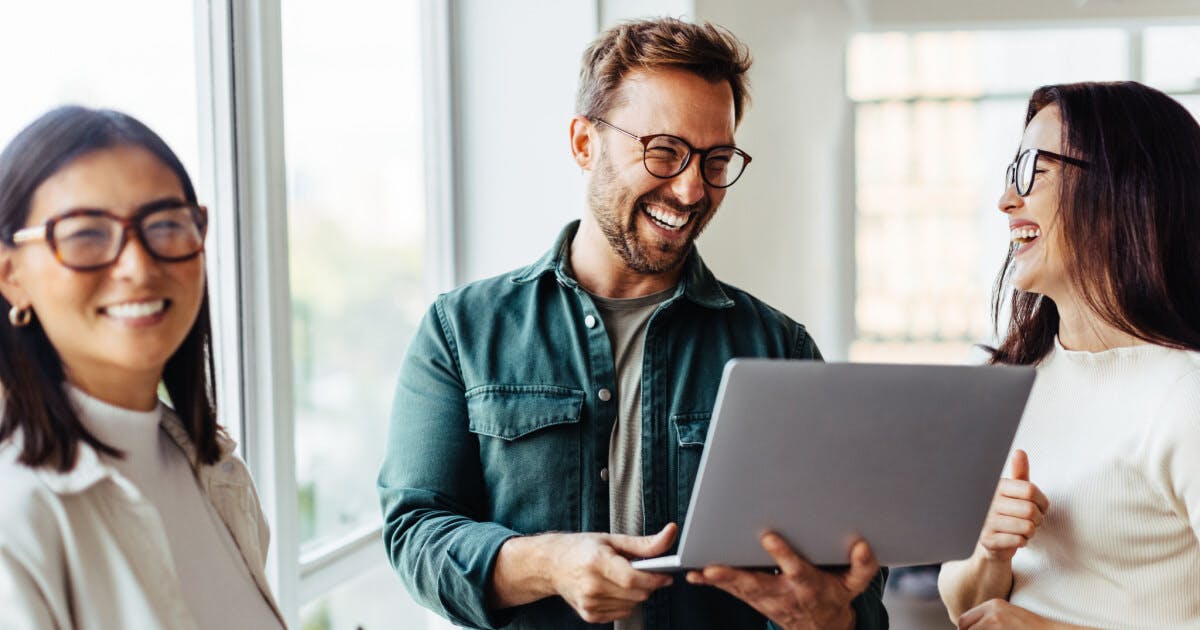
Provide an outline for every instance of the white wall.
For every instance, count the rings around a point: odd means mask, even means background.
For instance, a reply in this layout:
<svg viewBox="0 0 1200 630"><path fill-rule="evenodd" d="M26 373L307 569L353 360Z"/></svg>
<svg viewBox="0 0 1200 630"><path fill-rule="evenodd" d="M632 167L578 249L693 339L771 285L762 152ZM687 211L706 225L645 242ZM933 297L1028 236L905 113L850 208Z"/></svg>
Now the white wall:
<svg viewBox="0 0 1200 630"><path fill-rule="evenodd" d="M666 16L680 18L689 18L695 15L695 2L691 0L599 0L597 4L599 8L601 28L606 28L624 20L651 17Z"/></svg>
<svg viewBox="0 0 1200 630"><path fill-rule="evenodd" d="M590 1L514 0L458 0L452 3L451 28L455 143L456 283L461 283L494 275L532 262L549 248L562 225L579 216L584 203L583 178L569 155L567 126L574 111L574 93L581 52L597 33L595 3Z"/></svg>
<svg viewBox="0 0 1200 630"><path fill-rule="evenodd" d="M850 159L852 132L844 86L844 47L851 23L842 0L756 0L754 12L724 0L696 0L697 16L726 26L749 46L755 61L750 74L752 103L737 134L737 143L754 157L747 173L732 189L700 243L700 250L719 277L753 293L807 326L827 358L844 358L852 330L852 248L845 222L852 221L853 203L845 167Z"/></svg>
<svg viewBox="0 0 1200 630"><path fill-rule="evenodd" d="M749 173L734 188L701 243L701 251L719 276L752 292L810 326L820 345L831 357L843 356L849 332L843 322L849 292L837 223L850 206L842 191L841 168L848 139L841 66L848 21L841 1L758 0L753 12L722 0L608 0L565 2L463 0L453 5L452 29L455 112L456 282L467 282L526 264L546 250L562 224L580 215L584 207L583 178L568 155L567 124L572 114L580 54L601 28L625 19L657 15L704 18L723 24L748 43L756 59L751 79L753 102L737 139L756 158Z"/></svg>
<svg viewBox="0 0 1200 630"><path fill-rule="evenodd" d="M451 4L455 155L456 284L493 275L531 262L546 249L563 224L579 216L585 207L583 179L568 153L568 120L572 116L580 54L600 29L627 18L663 15L709 20L724 25L750 46L755 61L751 74L751 103L738 134L738 143L756 158L744 178L733 188L700 244L702 253L719 277L750 291L808 326L828 358L843 359L853 334L853 120L844 87L845 39L851 31L916 24L944 28L982 23L1009 24L1051 20L1139 19L1162 15L1200 15L1200 1L1024 0L998 5L978 0L754 0L744 3L725 0L459 0Z"/></svg>
<svg viewBox="0 0 1200 630"><path fill-rule="evenodd" d="M548 249L563 224L580 216L585 206L584 178L569 155L568 134L582 52L602 28L623 20L656 15L687 16L694 12L693 0L504 0L460 0L451 3L451 51L454 151L455 285L497 274L530 263Z"/></svg>

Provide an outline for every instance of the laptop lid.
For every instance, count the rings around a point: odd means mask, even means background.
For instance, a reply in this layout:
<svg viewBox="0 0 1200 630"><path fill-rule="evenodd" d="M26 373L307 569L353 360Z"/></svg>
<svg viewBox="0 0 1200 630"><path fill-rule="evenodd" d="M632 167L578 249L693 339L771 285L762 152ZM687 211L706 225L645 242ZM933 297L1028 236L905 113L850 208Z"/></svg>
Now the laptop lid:
<svg viewBox="0 0 1200 630"><path fill-rule="evenodd" d="M882 565L897 566L935 563L969 556L973 550L1036 375L1030 367L850 364L791 360L735 359L726 364L679 547L680 568L695 568L715 564L739 566L775 566L761 546L760 535L769 529L780 533L803 555L816 565L847 564L849 544L860 535L868 540Z"/></svg>

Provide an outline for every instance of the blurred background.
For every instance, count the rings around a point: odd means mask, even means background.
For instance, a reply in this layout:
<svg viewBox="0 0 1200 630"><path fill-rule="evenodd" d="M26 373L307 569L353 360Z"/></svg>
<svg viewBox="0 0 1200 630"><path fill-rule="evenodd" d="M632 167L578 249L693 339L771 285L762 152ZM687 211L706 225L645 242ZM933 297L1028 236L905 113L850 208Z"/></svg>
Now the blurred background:
<svg viewBox="0 0 1200 630"><path fill-rule="evenodd" d="M292 626L305 629L446 628L409 599L383 558L375 483L396 371L416 323L437 292L531 262L584 207L583 181L566 148L580 53L598 31L623 19L662 15L717 22L731 29L752 49L751 104L737 138L755 162L730 194L699 246L721 279L749 290L808 326L828 358L835 360L956 363L979 360L973 345L992 341L989 293L1008 244L1007 222L996 208L1004 171L1020 140L1026 98L1039 85L1084 80L1139 80L1168 92L1200 116L1200 3L1190 0L748 0L736 3L714 0L170 0L0 2L0 141L6 142L34 117L59 103L121 108L151 125L180 155L214 214L208 259L216 318L222 415L254 471L274 533L270 573ZM895 628L946 627L930 572L900 573L888 587Z"/></svg>

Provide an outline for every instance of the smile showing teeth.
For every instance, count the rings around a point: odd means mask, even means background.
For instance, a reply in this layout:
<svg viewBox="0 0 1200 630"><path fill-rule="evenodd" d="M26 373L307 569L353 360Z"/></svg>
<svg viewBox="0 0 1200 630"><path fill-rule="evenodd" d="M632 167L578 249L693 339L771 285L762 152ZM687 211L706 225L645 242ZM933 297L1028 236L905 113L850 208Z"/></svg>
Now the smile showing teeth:
<svg viewBox="0 0 1200 630"><path fill-rule="evenodd" d="M668 212L657 207L646 205L644 209L646 213L660 225L665 228L672 230L678 230L687 225L690 220L692 215L688 214L681 216L674 213Z"/></svg>
<svg viewBox="0 0 1200 630"><path fill-rule="evenodd" d="M1031 242L1042 235L1039 227L1028 226L1016 228L1010 230L1010 240L1021 245Z"/></svg>
<svg viewBox="0 0 1200 630"><path fill-rule="evenodd" d="M153 315L163 311L166 305L166 301L161 299L143 302L126 303L109 306L104 308L103 311L108 316L119 319L133 319L145 317Z"/></svg>

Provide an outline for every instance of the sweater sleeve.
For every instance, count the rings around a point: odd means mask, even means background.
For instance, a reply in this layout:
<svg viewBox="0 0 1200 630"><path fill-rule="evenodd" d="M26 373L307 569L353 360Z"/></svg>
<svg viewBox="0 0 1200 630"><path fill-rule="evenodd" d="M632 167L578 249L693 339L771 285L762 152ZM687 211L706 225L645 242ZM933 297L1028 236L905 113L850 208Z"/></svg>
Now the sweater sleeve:
<svg viewBox="0 0 1200 630"><path fill-rule="evenodd" d="M1200 369L1184 376L1171 386L1156 413L1146 440L1146 460L1147 474L1168 500L1172 509L1186 517L1195 536L1200 540Z"/></svg>
<svg viewBox="0 0 1200 630"><path fill-rule="evenodd" d="M383 516L384 542L392 565L415 600L458 625L475 628L496 628L511 621L512 612L488 610L485 598L500 545L518 533L496 523L484 522L486 497L476 438L469 431L464 387L452 335L443 318L440 303L436 303L423 320L403 362L394 401L384 462L377 482Z"/></svg>

